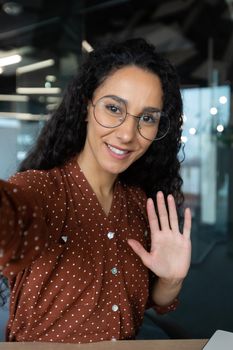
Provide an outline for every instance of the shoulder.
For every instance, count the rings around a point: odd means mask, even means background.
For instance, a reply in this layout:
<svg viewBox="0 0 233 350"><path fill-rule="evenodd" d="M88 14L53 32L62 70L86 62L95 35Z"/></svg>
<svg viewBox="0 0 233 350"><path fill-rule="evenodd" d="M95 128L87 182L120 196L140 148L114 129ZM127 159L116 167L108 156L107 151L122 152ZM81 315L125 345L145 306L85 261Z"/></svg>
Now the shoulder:
<svg viewBox="0 0 233 350"><path fill-rule="evenodd" d="M31 203L35 203L38 207L42 208L44 214L47 218L51 216L59 213L61 219L61 208L63 211L64 204L66 201L66 189L64 184L63 167L58 167L48 170L29 170L19 173L17 173L8 180L8 183L17 186L20 193L27 198Z"/></svg>
<svg viewBox="0 0 233 350"><path fill-rule="evenodd" d="M55 168L48 170L29 170L22 172L17 173L9 178L8 182L18 186L27 192L36 192L42 194L47 195L50 190L56 189L61 181L62 174L60 168Z"/></svg>
<svg viewBox="0 0 233 350"><path fill-rule="evenodd" d="M19 186L22 187L33 187L38 184L40 184L43 182L45 182L45 184L48 180L48 172L46 171L32 170L28 170L26 171L17 173L9 178L9 182Z"/></svg>
<svg viewBox="0 0 233 350"><path fill-rule="evenodd" d="M33 190L42 189L48 183L49 179L49 175L48 171L30 170L28 170L23 172L17 173L16 174L9 178L8 182L9 182L18 186L25 190Z"/></svg>

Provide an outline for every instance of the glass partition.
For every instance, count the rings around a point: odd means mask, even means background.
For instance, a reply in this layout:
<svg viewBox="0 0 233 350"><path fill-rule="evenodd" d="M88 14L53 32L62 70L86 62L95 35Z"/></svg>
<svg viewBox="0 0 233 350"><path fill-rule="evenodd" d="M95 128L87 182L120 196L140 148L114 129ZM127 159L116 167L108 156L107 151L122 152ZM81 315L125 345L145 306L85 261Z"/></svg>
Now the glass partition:
<svg viewBox="0 0 233 350"><path fill-rule="evenodd" d="M16 172L19 164L25 157L27 152L31 148L37 137L41 128L44 124L46 117L40 116L35 117L35 116L28 114L24 115L25 119L24 120L22 114L13 113L9 119L6 115L4 119L4 113L2 113L2 117L0 119L0 157L1 161L0 172L0 178L7 179L11 175Z"/></svg>
<svg viewBox="0 0 233 350"><path fill-rule="evenodd" d="M227 84L226 86L219 86L200 88L183 89L182 91L184 106L184 123L182 139L185 156L182 166L182 175L184 182L183 189L185 193L186 199L192 208L193 217L200 233L200 228L207 230L211 230L212 237L218 236L218 239L225 237L227 233L228 211L229 175L227 171L228 160L226 136L229 132L230 110L230 88ZM195 260L195 250L193 258ZM181 151L181 157L184 155Z"/></svg>

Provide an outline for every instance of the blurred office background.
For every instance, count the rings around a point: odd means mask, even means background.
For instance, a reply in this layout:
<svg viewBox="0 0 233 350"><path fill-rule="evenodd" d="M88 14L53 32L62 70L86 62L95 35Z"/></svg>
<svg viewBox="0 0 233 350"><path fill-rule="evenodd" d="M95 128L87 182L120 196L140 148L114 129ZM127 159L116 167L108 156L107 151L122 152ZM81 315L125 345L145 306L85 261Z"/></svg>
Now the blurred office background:
<svg viewBox="0 0 233 350"><path fill-rule="evenodd" d="M233 0L61 0L18 0L12 1L0 0L0 177L5 179L15 172L18 166L35 140L41 128L59 102L63 91L67 83L77 70L81 57L106 40L129 38L141 36L155 44L160 52L174 63L179 73L184 103L184 125L182 143L185 156L182 166L186 204L191 206L193 214L193 229L192 234L193 252L191 269L182 290L180 307L169 316L164 316L163 320L173 321L185 329L194 338L209 338L217 328L233 332L233 170L232 162L233 152L232 84L233 76ZM4 328L8 314L7 306L0 308L0 339L4 338ZM182 150L179 157L184 158Z"/></svg>

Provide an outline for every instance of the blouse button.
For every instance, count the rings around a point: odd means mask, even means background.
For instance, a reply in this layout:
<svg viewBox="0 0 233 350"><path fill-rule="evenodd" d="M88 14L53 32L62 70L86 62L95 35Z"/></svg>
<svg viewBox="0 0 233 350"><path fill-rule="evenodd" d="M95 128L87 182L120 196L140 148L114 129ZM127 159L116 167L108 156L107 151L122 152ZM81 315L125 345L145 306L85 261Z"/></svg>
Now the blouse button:
<svg viewBox="0 0 233 350"><path fill-rule="evenodd" d="M109 239L113 239L115 234L116 233L109 231L111 232L108 232L107 236Z"/></svg>
<svg viewBox="0 0 233 350"><path fill-rule="evenodd" d="M118 271L116 267L114 267L111 269L111 273L114 275L116 275Z"/></svg>
<svg viewBox="0 0 233 350"><path fill-rule="evenodd" d="M118 305L114 304L113 306L112 304L112 311L116 312L116 310L117 312L119 308Z"/></svg>

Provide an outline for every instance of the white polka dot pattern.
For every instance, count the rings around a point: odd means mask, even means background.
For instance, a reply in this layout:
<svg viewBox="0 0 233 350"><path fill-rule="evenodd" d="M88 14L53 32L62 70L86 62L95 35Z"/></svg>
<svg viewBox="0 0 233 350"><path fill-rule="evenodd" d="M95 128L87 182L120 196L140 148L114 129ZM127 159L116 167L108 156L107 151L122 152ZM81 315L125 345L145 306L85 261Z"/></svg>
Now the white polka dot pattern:
<svg viewBox="0 0 233 350"><path fill-rule="evenodd" d="M3 272L10 280L12 292L10 321L8 327L8 341L47 341L83 343L115 339L132 339L142 321L145 307L148 297L148 271L126 242L128 238L138 239L145 247L147 243L144 233L148 229L145 211L145 195L141 190L124 186L118 181L115 186L112 207L107 217L74 158L74 159L63 167L45 171L29 171L15 175L9 183L1 182L0 187L4 205L1 210L5 211L5 217L11 217L12 225L3 220L0 226L7 230L11 227L12 234L1 234L0 264Z"/></svg>

